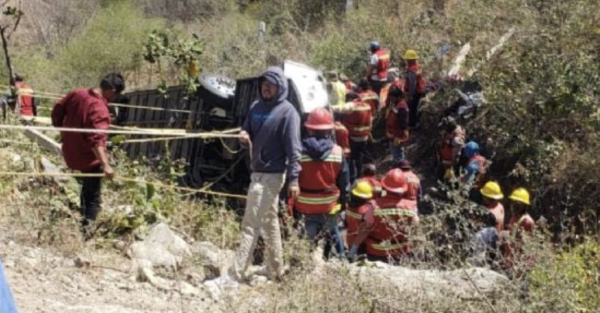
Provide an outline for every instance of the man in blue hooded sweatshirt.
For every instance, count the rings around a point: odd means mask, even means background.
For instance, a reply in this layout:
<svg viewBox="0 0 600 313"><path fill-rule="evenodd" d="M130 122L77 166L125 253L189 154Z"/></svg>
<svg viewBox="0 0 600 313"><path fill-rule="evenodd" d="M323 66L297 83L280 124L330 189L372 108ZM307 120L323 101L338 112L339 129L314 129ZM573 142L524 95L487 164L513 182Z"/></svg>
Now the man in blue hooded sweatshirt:
<svg viewBox="0 0 600 313"><path fill-rule="evenodd" d="M0 262L0 313L18 313L12 297L10 290L4 276L1 259Z"/></svg>
<svg viewBox="0 0 600 313"><path fill-rule="evenodd" d="M270 279L278 280L284 272L282 243L278 215L278 201L280 191L287 178L288 186L288 194L290 198L296 198L299 194L298 179L301 167L299 163L302 149L300 137L300 116L292 104L287 101L288 93L288 81L281 69L277 67L271 67L259 78L259 90L260 98L252 105L242 126L240 143L250 149L252 172L245 212L241 227L242 232L240 245L237 251L234 263L229 272L230 277L237 281L244 280L245 272L252 259L253 251L260 235L264 236L266 248L266 263Z"/></svg>

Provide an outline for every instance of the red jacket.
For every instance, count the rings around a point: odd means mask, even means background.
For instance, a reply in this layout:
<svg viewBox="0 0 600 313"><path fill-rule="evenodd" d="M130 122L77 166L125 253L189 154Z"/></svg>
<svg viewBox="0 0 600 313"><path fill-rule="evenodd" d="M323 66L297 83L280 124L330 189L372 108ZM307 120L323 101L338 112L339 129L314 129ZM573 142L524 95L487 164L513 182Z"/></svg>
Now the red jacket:
<svg viewBox="0 0 600 313"><path fill-rule="evenodd" d="M350 137L368 137L371 133L371 107L367 104L363 102L358 99L353 101L353 105L352 112L348 113L344 116L343 124L347 127Z"/></svg>
<svg viewBox="0 0 600 313"><path fill-rule="evenodd" d="M354 207L350 206L346 212L347 235L346 240L349 247L353 244L354 240L358 234L359 227L362 222L366 220L366 214L369 212L374 210L374 203L370 201L358 207Z"/></svg>
<svg viewBox="0 0 600 313"><path fill-rule="evenodd" d="M350 157L351 149L350 151L349 133L348 129L341 123L336 121L335 124L335 130L336 144L340 146L343 150L344 156L346 158Z"/></svg>
<svg viewBox="0 0 600 313"><path fill-rule="evenodd" d="M385 49L381 48L374 53L377 55L379 61L375 69L378 77L381 81L387 80L388 72L390 61L390 55L388 51Z"/></svg>
<svg viewBox="0 0 600 313"><path fill-rule="evenodd" d="M106 99L91 90L86 90L82 89L70 92L64 98L57 102L52 111L52 124L57 127L100 129L108 130L110 123L110 116ZM66 162L69 167L74 170L84 171L90 171L100 166L100 162L94 154L92 149L98 147L105 147L108 135L99 133L89 133L61 132L63 154Z"/></svg>
<svg viewBox="0 0 600 313"><path fill-rule="evenodd" d="M410 200L417 201L420 194L421 187L421 183L420 178L411 170L407 170L409 171L403 171L404 174L407 182L408 188L406 192L404 193L404 197Z"/></svg>
<svg viewBox="0 0 600 313"><path fill-rule="evenodd" d="M416 211L416 202L391 194L376 200L376 207L373 214L374 218L373 228L369 235L367 242L367 253L371 255L383 257L397 257L405 253L409 253L411 249L408 238L407 226L414 224L418 219Z"/></svg>
<svg viewBox="0 0 600 313"><path fill-rule="evenodd" d="M408 115L409 109L405 100L401 100L397 103L388 107L386 122L386 131L388 138L392 139L399 138L403 142L408 142L409 138L408 123Z"/></svg>
<svg viewBox="0 0 600 313"><path fill-rule="evenodd" d="M366 90L359 93L360 100L368 104L371 108L371 112L372 116L376 116L380 106L380 102L379 97L374 91L370 90Z"/></svg>
<svg viewBox="0 0 600 313"><path fill-rule="evenodd" d="M340 195L340 191L337 186L337 179L342 169L343 163L343 154L341 146L335 145L330 154L323 160L314 160L308 154L303 154L300 161L302 169L300 173L299 180L300 194L296 201L296 208L300 213L307 214L325 214L331 212L337 203Z"/></svg>
<svg viewBox="0 0 600 313"><path fill-rule="evenodd" d="M20 114L24 116L32 116L36 115L34 105L33 92L32 88L27 84L19 81L20 82L15 82L15 86L17 90L19 96L20 104Z"/></svg>
<svg viewBox="0 0 600 313"><path fill-rule="evenodd" d="M426 83L423 77L418 63L414 63L407 66L406 76L404 84L404 91L410 95L412 95L411 92L418 94L425 94ZM410 91L411 85L410 78L413 73L416 78L415 89L416 90Z"/></svg>

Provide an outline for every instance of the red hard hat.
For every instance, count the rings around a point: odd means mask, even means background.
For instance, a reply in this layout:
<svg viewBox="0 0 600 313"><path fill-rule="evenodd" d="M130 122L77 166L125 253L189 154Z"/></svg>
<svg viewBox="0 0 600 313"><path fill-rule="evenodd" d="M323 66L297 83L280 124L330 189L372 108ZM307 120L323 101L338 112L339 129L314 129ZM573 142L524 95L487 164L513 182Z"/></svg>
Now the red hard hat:
<svg viewBox="0 0 600 313"><path fill-rule="evenodd" d="M304 125L307 128L313 130L332 130L334 127L334 123L332 114L328 110L324 108L317 108L310 113L307 120Z"/></svg>
<svg viewBox="0 0 600 313"><path fill-rule="evenodd" d="M394 193L404 193L407 189L407 184L405 176L401 169L391 169L381 181L383 187L388 191Z"/></svg>

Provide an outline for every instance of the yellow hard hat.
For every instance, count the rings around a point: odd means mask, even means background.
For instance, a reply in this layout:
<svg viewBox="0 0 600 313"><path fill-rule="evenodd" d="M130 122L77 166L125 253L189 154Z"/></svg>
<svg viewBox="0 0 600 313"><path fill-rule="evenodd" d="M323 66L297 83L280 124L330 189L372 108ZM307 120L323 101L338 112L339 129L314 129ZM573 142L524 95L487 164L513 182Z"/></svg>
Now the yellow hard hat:
<svg viewBox="0 0 600 313"><path fill-rule="evenodd" d="M530 195L528 191L524 188L516 188L509 197L511 200L523 203L527 205L530 205Z"/></svg>
<svg viewBox="0 0 600 313"><path fill-rule="evenodd" d="M489 183L488 181L480 191L483 196L496 200L500 200L504 198L500 185L496 182L490 181Z"/></svg>
<svg viewBox="0 0 600 313"><path fill-rule="evenodd" d="M368 182L362 181L363 182L358 182L354 188L353 187L352 194L355 196L362 199L371 199L373 196L372 188L370 184Z"/></svg>
<svg viewBox="0 0 600 313"><path fill-rule="evenodd" d="M415 50L410 49L406 51L403 57L406 60L418 60L419 58L419 56Z"/></svg>

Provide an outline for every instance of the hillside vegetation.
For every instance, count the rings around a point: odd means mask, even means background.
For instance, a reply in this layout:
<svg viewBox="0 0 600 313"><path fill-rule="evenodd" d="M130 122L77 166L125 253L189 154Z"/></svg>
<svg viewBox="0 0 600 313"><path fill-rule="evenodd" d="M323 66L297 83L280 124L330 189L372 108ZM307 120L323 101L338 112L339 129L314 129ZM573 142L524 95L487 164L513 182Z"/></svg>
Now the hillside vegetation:
<svg viewBox="0 0 600 313"><path fill-rule="evenodd" d="M482 84L488 102L477 117L466 125L470 137L481 143L484 154L494 160L489 173L506 189L525 185L533 192L532 214L542 227L532 247L540 256L528 282L516 280L507 294L516 300L493 304L507 312L594 312L600 305L599 245L600 159L600 1L581 0L563 1L527 0L356 0L354 9L345 13L345 0L186 0L178 1L156 0L22 0L23 19L9 45L15 71L24 74L35 89L59 94L76 87L94 86L107 71L123 72L131 89L156 88L162 79L177 85L177 69L168 63L149 64L143 60L144 46L152 29L167 30L183 39L195 34L204 42L200 65L202 71L222 73L237 78L259 74L266 67L289 59L306 63L323 70L337 70L356 80L364 73L370 40L377 40L392 51L392 66L402 66L401 54L408 48L420 51L425 78L446 83L443 79L462 46L469 42L472 48L462 68L462 75L475 68L472 78ZM166 221L194 240L209 240L223 248L236 246L238 221L222 203L207 203L140 185L110 183L105 206L116 207L105 214L100 234L109 238L96 244L102 250L114 239L129 242L156 221ZM22 230L16 234L31 244L55 247L69 256L82 247L70 206L77 205L67 196L77 188L61 187L43 180L1 179L0 192L3 198L0 214L5 225L15 222ZM409 156L426 175L433 175L438 131L436 127L443 110L456 98L452 92L441 90L428 98L418 141ZM430 240L422 245L424 257L405 265L417 268L445 267L458 269L465 264L461 249L434 246L440 242ZM130 176L170 181L179 168L168 160L158 164L132 163L118 152L114 154L118 170ZM449 200L433 199L432 204L439 214L425 219L422 240L439 237L444 219L455 213L464 202L463 196L449 192ZM20 134L2 131L0 149L9 149L36 163L44 153L39 148L9 144L24 139ZM293 295L294 289L316 287L302 279L273 293L273 298ZM356 312L387 312L367 298L353 303ZM486 54L502 36L514 28L514 34L489 61ZM34 170L26 161L16 164L0 164L2 170ZM264 45L258 42L258 22L265 21L267 29ZM30 218L21 214L19 207L45 208ZM287 258L307 266L299 252L289 249ZM320 295L318 299L344 303L343 294L335 294L328 298ZM347 305L323 306L322 311L350 310ZM474 307L463 303L459 310L475 312L488 304ZM285 305L288 312L298 311L297 302L288 300ZM451 46L449 53L437 58L436 54L443 45ZM2 67L0 79L8 83L6 68ZM314 294L308 291L302 294L308 303ZM53 100L45 99L43 106L49 108ZM13 190L28 190L18 197ZM319 312L304 306L304 312ZM11 159L7 151L1 160ZM434 259L443 254L449 259ZM120 209L130 206L127 214ZM330 284L322 290L335 289ZM359 285L353 292L362 293Z"/></svg>

